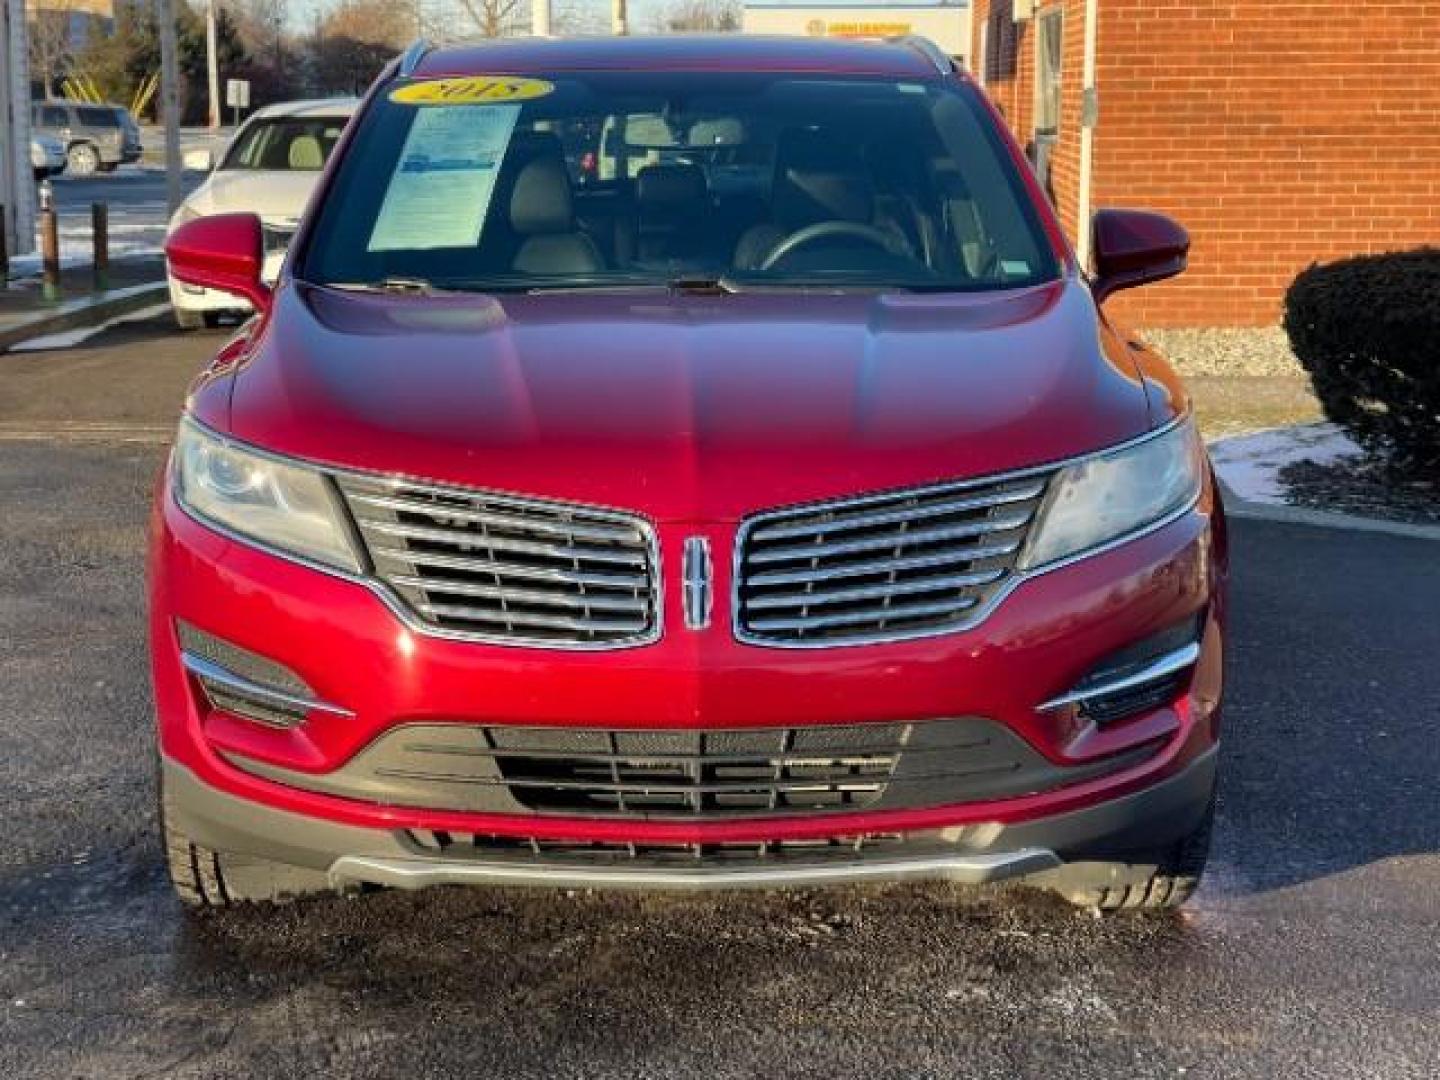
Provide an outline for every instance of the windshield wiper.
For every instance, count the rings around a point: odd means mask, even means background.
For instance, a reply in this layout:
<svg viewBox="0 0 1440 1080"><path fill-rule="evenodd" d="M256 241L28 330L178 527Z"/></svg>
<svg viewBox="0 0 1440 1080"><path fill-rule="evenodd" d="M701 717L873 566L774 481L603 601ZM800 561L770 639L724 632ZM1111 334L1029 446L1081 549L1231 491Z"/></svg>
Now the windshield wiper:
<svg viewBox="0 0 1440 1080"><path fill-rule="evenodd" d="M727 295L741 292L745 287L728 276L687 275L673 278L666 285L671 291L706 295Z"/></svg>
<svg viewBox="0 0 1440 1080"><path fill-rule="evenodd" d="M441 290L426 279L398 276L392 276L373 282L339 282L327 283L329 287L349 291L380 292L419 295L430 295Z"/></svg>

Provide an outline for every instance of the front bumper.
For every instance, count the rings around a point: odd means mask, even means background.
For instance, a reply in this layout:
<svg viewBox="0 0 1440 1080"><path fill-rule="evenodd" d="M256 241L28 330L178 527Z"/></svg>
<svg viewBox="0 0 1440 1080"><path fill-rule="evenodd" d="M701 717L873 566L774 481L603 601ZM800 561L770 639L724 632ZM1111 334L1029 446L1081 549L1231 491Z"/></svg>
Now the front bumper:
<svg viewBox="0 0 1440 1080"><path fill-rule="evenodd" d="M543 877L555 883L581 870L592 883L685 884L695 875L674 867L574 867L438 858L400 842L414 829L521 840L674 845L777 843L883 834L903 836L904 851L798 865L808 881L920 875L982 881L1033 873L1065 861L1165 843L1192 828L1208 801L1220 715L1225 531L1209 488L1194 511L1137 540L1022 583L979 625L953 635L855 648L794 651L743 644L729 630L728 581L717 581L714 623L707 631L684 631L678 589L665 593L667 635L650 646L599 652L563 652L450 640L415 630L373 589L268 554L197 525L162 489L156 503L151 551L152 656L161 749L173 798L192 836L201 844L322 870L339 878L406 884ZM325 791L361 753L401 725L445 724L627 729L740 729L924 721L968 716L989 718L1012 732L1068 778L1039 790L999 797L830 813L690 820L483 812L461 806L407 805ZM1201 655L1184 690L1169 704L1102 730L1068 709L1040 710L1114 651L1193 616L1202 616ZM181 662L176 619L287 666L339 714L316 714L294 729L268 728L211 708ZM716 550L729 550L734 526L689 524L659 528L662 562L701 527ZM731 868L703 866L701 884L780 883ZM1096 776L1094 764L1124 756L1126 764ZM316 780L306 787L283 781L298 773Z"/></svg>

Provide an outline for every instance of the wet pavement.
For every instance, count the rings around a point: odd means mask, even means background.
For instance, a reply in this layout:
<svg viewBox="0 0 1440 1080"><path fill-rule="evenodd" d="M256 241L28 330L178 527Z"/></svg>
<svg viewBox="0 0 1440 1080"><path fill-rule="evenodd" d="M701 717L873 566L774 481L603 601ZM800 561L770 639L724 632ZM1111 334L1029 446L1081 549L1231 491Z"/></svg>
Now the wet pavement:
<svg viewBox="0 0 1440 1080"><path fill-rule="evenodd" d="M81 350L0 361L0 808L9 827L0 856L0 1077L468 1076L718 1077L781 1076L1432 1077L1440 1074L1440 687L1440 547L1431 541L1236 521L1229 706L1213 874L1181 916L1098 919L1021 888L984 891L941 886L705 897L454 890L379 894L193 917L170 897L155 839L142 583L146 500L186 374L220 339L169 334L161 325L119 328Z"/></svg>

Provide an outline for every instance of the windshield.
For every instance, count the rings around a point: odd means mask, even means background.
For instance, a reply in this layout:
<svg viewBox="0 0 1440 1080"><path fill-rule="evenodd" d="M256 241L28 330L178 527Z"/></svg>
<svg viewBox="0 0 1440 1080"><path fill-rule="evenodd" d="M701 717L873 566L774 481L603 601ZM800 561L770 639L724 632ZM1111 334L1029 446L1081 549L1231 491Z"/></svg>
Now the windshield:
<svg viewBox="0 0 1440 1080"><path fill-rule="evenodd" d="M296 275L322 285L478 290L712 284L725 288L844 287L963 290L1014 288L1054 279L1057 263L1018 173L972 88L937 80L707 72L582 72L523 79L508 76L395 83L375 98L328 192Z"/></svg>
<svg viewBox="0 0 1440 1080"><path fill-rule="evenodd" d="M221 165L222 170L317 171L322 169L348 121L343 117L312 117L265 120L253 122L240 132Z"/></svg>

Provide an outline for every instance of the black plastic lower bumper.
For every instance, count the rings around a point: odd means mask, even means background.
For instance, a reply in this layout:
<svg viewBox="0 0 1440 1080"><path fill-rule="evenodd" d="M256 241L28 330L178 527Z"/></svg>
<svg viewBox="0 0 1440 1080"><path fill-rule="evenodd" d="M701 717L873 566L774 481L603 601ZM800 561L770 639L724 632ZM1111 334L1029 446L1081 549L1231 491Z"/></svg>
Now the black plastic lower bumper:
<svg viewBox="0 0 1440 1080"><path fill-rule="evenodd" d="M163 781L176 826L195 843L218 851L261 858L327 873L336 885L359 882L411 888L456 883L612 888L685 888L788 887L874 880L937 879L982 883L1053 871L1071 862L1122 859L1128 854L1158 850L1193 831L1203 820L1214 791L1217 751L1212 749L1179 773L1141 791L1077 811L1013 824L985 823L898 837L899 843L861 844L852 851L832 845L822 852L757 844L750 859L740 845L692 853L612 845L602 851L575 844L563 850L513 843L504 851L476 842L435 846L417 842L417 833L360 828L297 815L237 798L205 785L183 766L164 760Z"/></svg>

